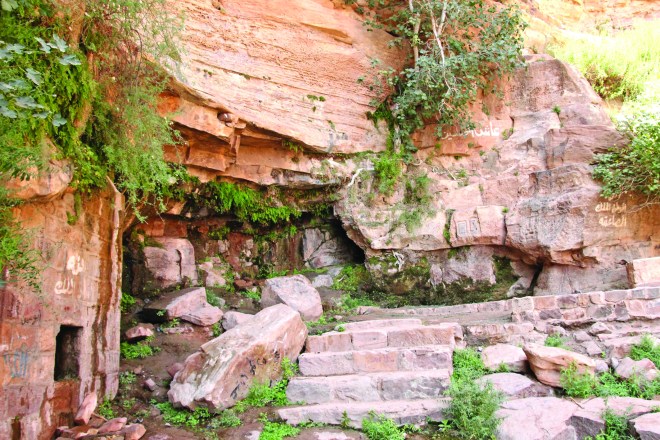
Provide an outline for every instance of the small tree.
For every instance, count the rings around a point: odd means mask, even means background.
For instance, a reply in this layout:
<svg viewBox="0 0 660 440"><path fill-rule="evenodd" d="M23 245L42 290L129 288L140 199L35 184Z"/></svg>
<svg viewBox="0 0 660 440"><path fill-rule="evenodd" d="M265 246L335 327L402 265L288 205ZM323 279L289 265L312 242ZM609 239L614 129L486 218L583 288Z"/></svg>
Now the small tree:
<svg viewBox="0 0 660 440"><path fill-rule="evenodd" d="M442 136L443 130L450 126L462 131L475 128L470 107L476 100L480 90L486 93L497 92L496 81L521 65L522 33L525 25L517 8L490 4L483 0L367 0L372 11L364 13L368 16L367 24L376 27L384 27L397 36L393 44L411 47L410 63L400 73L390 69L380 71L381 84L392 91L370 116L375 120L386 120L390 130L389 146L405 158L416 150L410 135L428 123L438 123L437 136Z"/></svg>

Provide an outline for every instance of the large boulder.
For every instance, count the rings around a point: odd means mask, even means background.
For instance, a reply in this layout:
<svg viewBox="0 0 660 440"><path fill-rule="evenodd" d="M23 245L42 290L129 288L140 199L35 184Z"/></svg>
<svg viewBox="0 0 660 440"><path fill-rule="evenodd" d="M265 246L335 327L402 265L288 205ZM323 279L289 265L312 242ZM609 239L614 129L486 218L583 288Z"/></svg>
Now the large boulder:
<svg viewBox="0 0 660 440"><path fill-rule="evenodd" d="M497 436L498 440L576 440L575 429L567 423L573 414L579 407L573 402L553 397L532 397L523 399L514 400L503 403L501 409L497 411L496 415L502 418L502 422L498 429Z"/></svg>
<svg viewBox="0 0 660 440"><path fill-rule="evenodd" d="M283 303L262 310L248 321L235 327L203 345L200 350L187 358L182 369L175 375L168 393L169 400L176 406L183 406L191 409L199 405L204 405L214 409L225 409L246 396L251 384L257 382L268 382L276 379L281 375L280 364L285 357L295 361L302 349L307 335L307 329L298 312Z"/></svg>
<svg viewBox="0 0 660 440"><path fill-rule="evenodd" d="M528 368L527 358L524 352L520 347L508 344L498 344L486 347L481 354L485 367L491 370L497 370L501 366L505 366L509 371L518 372L525 372Z"/></svg>
<svg viewBox="0 0 660 440"><path fill-rule="evenodd" d="M634 376L639 376L648 381L652 381L658 376L658 371L653 362L648 359L644 359L637 361L627 357L620 361L615 370L615 374L621 378L628 379Z"/></svg>
<svg viewBox="0 0 660 440"><path fill-rule="evenodd" d="M281 303L285 304L299 312L304 320L309 321L314 321L320 318L323 312L321 300L319 293L312 285L310 281L302 275L295 275L273 278L266 280L265 285L262 291L261 304L264 307L269 307Z"/></svg>
<svg viewBox="0 0 660 440"><path fill-rule="evenodd" d="M586 356L560 348L554 347L548 347L537 344L527 344L523 349L526 355L532 370L540 382L555 387L561 387L560 379L562 371L574 363L579 373L595 374L597 364L594 360Z"/></svg>
<svg viewBox="0 0 660 440"><path fill-rule="evenodd" d="M649 413L639 417L631 421L631 423L635 431L639 436L641 440L660 440L660 413Z"/></svg>
<svg viewBox="0 0 660 440"><path fill-rule="evenodd" d="M143 308L142 315L147 319L158 322L170 319L179 318L183 319L198 325L209 325L214 323L222 318L222 313L220 309L207 303L206 290L202 287L195 287L172 292L163 295L157 300L150 303ZM208 324L199 323L199 320L207 315L211 315L216 320Z"/></svg>

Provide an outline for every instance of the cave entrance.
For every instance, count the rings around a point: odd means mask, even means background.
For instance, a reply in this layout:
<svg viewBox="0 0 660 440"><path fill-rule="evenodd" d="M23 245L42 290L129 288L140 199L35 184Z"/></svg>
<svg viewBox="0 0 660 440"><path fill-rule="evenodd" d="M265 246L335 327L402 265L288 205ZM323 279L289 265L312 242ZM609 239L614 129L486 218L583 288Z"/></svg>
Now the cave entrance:
<svg viewBox="0 0 660 440"><path fill-rule="evenodd" d="M81 334L82 334L82 327L68 326L62 325L56 339L55 365L54 374L55 381L70 380L79 378Z"/></svg>

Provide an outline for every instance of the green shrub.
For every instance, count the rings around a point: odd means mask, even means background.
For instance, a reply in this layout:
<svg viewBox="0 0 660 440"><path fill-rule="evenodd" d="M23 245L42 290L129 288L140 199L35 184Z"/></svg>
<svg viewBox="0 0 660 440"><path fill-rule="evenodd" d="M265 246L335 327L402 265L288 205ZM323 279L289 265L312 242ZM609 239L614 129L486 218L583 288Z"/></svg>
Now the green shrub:
<svg viewBox="0 0 660 440"><path fill-rule="evenodd" d="M475 440L494 438L496 430L501 421L495 414L504 398L502 394L493 388L492 383L488 382L484 385L478 383L468 376L457 378L452 375L452 382L445 394L451 398L446 414L460 438Z"/></svg>
<svg viewBox="0 0 660 440"><path fill-rule="evenodd" d="M656 367L660 368L660 344L655 344L653 339L648 335L644 335L638 344L636 344L631 347L630 356L633 360L637 360L648 359L652 361L656 366Z"/></svg>
<svg viewBox="0 0 660 440"><path fill-rule="evenodd" d="M658 67L660 60L660 48L656 42L660 40L660 31L659 20L648 22L638 23L631 29L623 30L613 34L600 36L590 35L580 38L572 37L552 49L555 56L576 66L585 76L597 92L605 99L623 98L628 99L634 99L642 93L647 83L660 79L660 71Z"/></svg>
<svg viewBox="0 0 660 440"><path fill-rule="evenodd" d="M377 415L372 412L368 417L363 419L362 424L362 429L369 440L405 440L406 437L404 431L397 426L392 420L382 415Z"/></svg>
<svg viewBox="0 0 660 440"><path fill-rule="evenodd" d="M111 419L116 417L116 413L112 407L112 403L110 399L106 398L105 398L99 405L97 409L98 414L107 419Z"/></svg>
<svg viewBox="0 0 660 440"><path fill-rule="evenodd" d="M455 350L453 356L453 368L452 381L465 379L468 380L474 380L482 376L488 372L483 362L479 353L475 350L470 348Z"/></svg>
<svg viewBox="0 0 660 440"><path fill-rule="evenodd" d="M284 358L280 366L282 374L282 379L275 382L271 385L267 383L253 383L249 389L246 398L236 403L234 410L240 413L246 411L249 407L259 408L267 406L265 405L282 406L291 404L286 395L286 389L290 379L296 375L298 371L297 364L291 362L288 358Z"/></svg>
<svg viewBox="0 0 660 440"><path fill-rule="evenodd" d="M595 440L634 440L635 438L630 433L627 417L618 415L611 409L608 408L603 412L602 417L605 423L605 427L604 431L596 435L595 439L588 437L586 440L590 439Z"/></svg>
<svg viewBox="0 0 660 440"><path fill-rule="evenodd" d="M133 384L137 381L137 377L134 373L129 371L126 371L119 374L119 381L120 385L124 386Z"/></svg>
<svg viewBox="0 0 660 440"><path fill-rule="evenodd" d="M350 293L354 293L358 291L364 283L368 282L370 276L366 268L362 265L356 265L352 266L344 266L333 282L331 288L337 290Z"/></svg>
<svg viewBox="0 0 660 440"><path fill-rule="evenodd" d="M240 220L264 225L282 223L301 216L301 212L295 208L281 205L277 200L251 188L227 182L208 182L204 190L205 201L209 207L213 209L219 214L232 213Z"/></svg>
<svg viewBox="0 0 660 440"><path fill-rule="evenodd" d="M571 363L567 368L561 371L560 382L566 394L572 397L585 398L594 395L596 390L597 382L596 378L591 374L587 372L579 372L575 363Z"/></svg>
<svg viewBox="0 0 660 440"><path fill-rule="evenodd" d="M174 408L170 402L163 402L155 405L161 412L164 421L173 425L182 426L186 426L190 428L194 428L203 423L210 420L213 416L206 407L197 407L193 412L186 409L180 409Z"/></svg>
<svg viewBox="0 0 660 440"><path fill-rule="evenodd" d="M156 350L152 347L146 344L148 343L144 341L136 344L131 344L127 342L122 342L120 345L120 351L122 358L130 360L131 359L142 359L146 358L155 354Z"/></svg>
<svg viewBox="0 0 660 440"><path fill-rule="evenodd" d="M565 344L566 340L564 338L557 335L549 335L545 340L544 345L548 347L554 347L559 348L568 349Z"/></svg>
<svg viewBox="0 0 660 440"><path fill-rule="evenodd" d="M630 143L623 147L611 149L608 153L596 156L597 163L593 172L594 177L603 183L602 195L607 198L614 198L628 194L641 194L646 200L646 204L660 203L660 107L655 111L640 111L622 120L619 125L620 130L627 134L630 139Z"/></svg>
<svg viewBox="0 0 660 440"><path fill-rule="evenodd" d="M137 302L135 298L131 295L127 293L122 292L120 302L120 309L121 313L125 313L129 311L136 303Z"/></svg>
<svg viewBox="0 0 660 440"><path fill-rule="evenodd" d="M265 422L264 427L259 437L259 440L281 440L288 437L293 437L297 436L300 431L300 429L283 423Z"/></svg>

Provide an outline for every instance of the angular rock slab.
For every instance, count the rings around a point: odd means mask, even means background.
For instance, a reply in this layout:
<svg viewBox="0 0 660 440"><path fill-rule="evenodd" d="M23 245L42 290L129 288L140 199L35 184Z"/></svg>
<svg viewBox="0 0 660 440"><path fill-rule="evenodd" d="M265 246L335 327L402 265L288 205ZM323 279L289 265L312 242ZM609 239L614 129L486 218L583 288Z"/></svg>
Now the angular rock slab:
<svg viewBox="0 0 660 440"><path fill-rule="evenodd" d="M142 313L145 318L155 321L162 321L181 317L198 309L207 305L206 292L205 288L201 287L194 287L168 293L163 295L143 308Z"/></svg>
<svg viewBox="0 0 660 440"><path fill-rule="evenodd" d="M523 399L514 400L503 403L501 409L497 411L496 415L502 418L502 422L498 429L497 440L577 440L575 429L567 423L573 414L579 407L573 402L553 397L532 397Z"/></svg>
<svg viewBox="0 0 660 440"><path fill-rule="evenodd" d="M516 372L524 372L528 370L528 364L527 357L524 352L520 347L508 344L496 344L496 345L485 347L481 355L482 359L486 368L493 370L497 370L501 365L505 365L509 371Z"/></svg>
<svg viewBox="0 0 660 440"><path fill-rule="evenodd" d="M298 357L307 335L307 329L298 312L282 303L262 310L246 323L235 327L203 345L200 350L187 358L182 369L175 376L170 386L169 399L174 405L192 408L203 404L214 409L225 409L246 396L249 388L253 382L265 382L277 379L281 375L280 364L285 357L293 361Z"/></svg>
<svg viewBox="0 0 660 440"><path fill-rule="evenodd" d="M448 387L450 382L450 373L445 368L425 371L372 373L368 375L357 375L306 377L296 377L291 379L287 388L287 398L293 402L304 402L308 404L318 404L335 402L378 401L425 399L439 398Z"/></svg>
<svg viewBox="0 0 660 440"><path fill-rule="evenodd" d="M648 359L644 359L637 361L627 357L620 361L615 370L615 374L621 378L628 379L633 376L639 376L648 381L652 381L658 376L658 371L653 362Z"/></svg>
<svg viewBox="0 0 660 440"><path fill-rule="evenodd" d="M210 326L220 321L223 317L223 313L221 309L204 302L203 305L191 311L181 315L181 319L199 326Z"/></svg>
<svg viewBox="0 0 660 440"><path fill-rule="evenodd" d="M347 417L349 426L356 428L361 428L363 419L369 417L372 411L377 414L381 414L391 419L396 423L401 425L410 423L415 424L425 424L428 417L434 420L443 420L443 411L448 407L448 400L432 399L428 400L393 401L383 402L336 402L317 405L285 408L278 410L278 415L289 424L297 425L309 421L324 423L332 425L340 425Z"/></svg>
<svg viewBox="0 0 660 440"><path fill-rule="evenodd" d="M523 375L514 373L496 373L481 377L476 382L483 383L490 382L496 390L501 392L508 397L512 399L518 399L532 397L550 397L554 396L554 392L552 388L537 382Z"/></svg>
<svg viewBox="0 0 660 440"><path fill-rule="evenodd" d="M225 330L229 330L251 319L254 315L233 311L227 311L223 316L222 325Z"/></svg>
<svg viewBox="0 0 660 440"><path fill-rule="evenodd" d="M302 275L292 275L294 276L277 277L266 280L265 285L262 291L261 302L262 307L268 307L281 303L286 305L299 312L305 321L314 321L320 318L323 312L321 298L318 292L307 278Z"/></svg>
<svg viewBox="0 0 660 440"><path fill-rule="evenodd" d="M580 403L580 406L571 418L570 423L575 429L578 438L583 438L589 436L594 437L600 433L605 429L605 423L602 417L603 412L608 409L620 416L625 416L628 418L634 418L649 413L656 407L660 406L660 401L648 400L626 397L610 397L606 399L598 398L588 399Z"/></svg>
<svg viewBox="0 0 660 440"><path fill-rule="evenodd" d="M650 413L637 418L631 421L633 428L639 436L641 440L660 440L660 413Z"/></svg>
<svg viewBox="0 0 660 440"><path fill-rule="evenodd" d="M538 380L542 383L555 387L561 387L560 379L561 371L574 362L579 372L594 375L597 366L596 361L586 356L560 348L554 347L548 347L537 344L527 344L523 349L528 359L531 368Z"/></svg>

